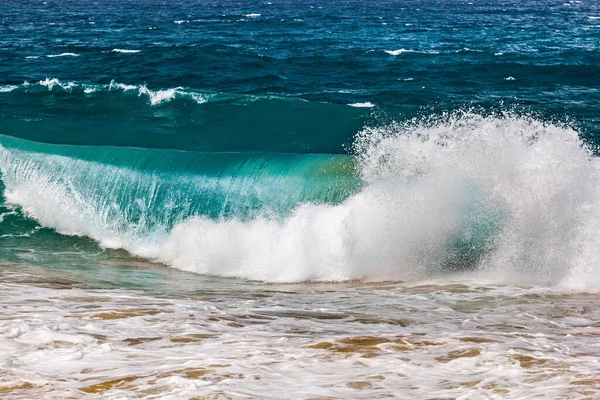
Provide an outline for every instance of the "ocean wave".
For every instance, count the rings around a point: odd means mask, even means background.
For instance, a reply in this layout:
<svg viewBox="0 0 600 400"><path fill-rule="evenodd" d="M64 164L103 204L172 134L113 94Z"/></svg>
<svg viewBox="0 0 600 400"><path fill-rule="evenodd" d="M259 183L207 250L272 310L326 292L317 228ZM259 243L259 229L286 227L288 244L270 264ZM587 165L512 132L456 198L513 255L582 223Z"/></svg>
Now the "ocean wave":
<svg viewBox="0 0 600 400"><path fill-rule="evenodd" d="M125 84L113 81L108 84L99 84L70 81L66 82L56 78L48 78L48 77L33 84L38 86L45 87L50 91L54 90L58 88L68 92L79 90L87 94L91 94L101 91L113 91L120 90L124 92L134 92L140 97L147 97L151 106L162 104L177 98L185 98L190 99L199 104L203 104L212 99L226 99L232 96L221 95L213 93L203 93L181 87L154 90L150 89L145 85L137 85ZM6 85L1 88L0 93L7 93L16 90L31 87L32 83L26 82L21 85Z"/></svg>
<svg viewBox="0 0 600 400"><path fill-rule="evenodd" d="M114 80L107 84L101 84L89 82L67 81L52 77L47 77L37 82L25 82L21 85L5 85L5 87L11 86L11 91L22 89L28 89L28 91L35 91L35 87L47 88L48 92L58 89L68 92L74 92L81 91L87 94L102 92L110 92L121 91L128 94L137 94L138 97L147 98L148 102L151 106L156 106L167 103L176 99L188 99L200 104L211 102L228 102L241 105L246 105L254 102L268 100L295 101L308 102L308 100L291 97L271 95L260 95L229 93L205 92L186 87L179 86L172 88L164 88L152 89L145 84L130 84L118 82ZM5 93L9 93L6 89Z"/></svg>
<svg viewBox="0 0 600 400"><path fill-rule="evenodd" d="M466 112L365 129L357 136L354 146L356 169L314 169L327 177L323 187L338 183L334 192L341 191L358 177L361 185L335 200L313 201L304 189L297 193L297 178L309 189L317 175L296 175L286 168L273 170L276 181L250 172L261 165L244 162L241 170L232 163L236 179L216 167L217 174L183 169L164 175L153 156L135 167L105 161L137 159L133 155L101 159L97 147L85 156L45 151L42 145L7 145L7 139L0 140L0 168L6 188L6 198L42 224L65 233L90 236L106 247L121 247L136 255L196 273L253 279L273 282L422 279L459 270L483 274L487 281L547 284L596 290L600 281L596 248L600 219L600 162L583 146L575 129L514 115L485 116ZM233 188L240 203L259 209L270 202L285 198L287 214L257 213L243 215L231 208L229 214L208 215L196 208L211 202L210 197L196 201L189 191L200 187L209 192ZM183 213L181 218L165 218L173 209ZM216 198L215 207L226 204ZM103 188L115 188L110 195ZM174 191L168 185L181 185Z"/></svg>

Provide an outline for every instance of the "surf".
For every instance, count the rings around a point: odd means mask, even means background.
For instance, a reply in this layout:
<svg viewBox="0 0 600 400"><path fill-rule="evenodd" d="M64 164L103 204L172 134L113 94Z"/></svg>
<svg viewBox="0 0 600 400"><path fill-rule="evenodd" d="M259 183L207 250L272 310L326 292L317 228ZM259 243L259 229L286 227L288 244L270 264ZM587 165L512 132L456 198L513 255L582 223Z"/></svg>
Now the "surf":
<svg viewBox="0 0 600 400"><path fill-rule="evenodd" d="M475 273L493 281L577 286L599 281L593 267L598 259L593 251L600 214L595 211L600 200L600 164L572 128L509 113L487 116L467 111L366 128L357 135L350 155L313 154L180 152L171 150L49 145L0 136L0 168L7 202L20 207L27 216L63 234L89 236L107 248L123 248L135 255L195 273L243 278L271 282L413 280L466 272Z"/></svg>

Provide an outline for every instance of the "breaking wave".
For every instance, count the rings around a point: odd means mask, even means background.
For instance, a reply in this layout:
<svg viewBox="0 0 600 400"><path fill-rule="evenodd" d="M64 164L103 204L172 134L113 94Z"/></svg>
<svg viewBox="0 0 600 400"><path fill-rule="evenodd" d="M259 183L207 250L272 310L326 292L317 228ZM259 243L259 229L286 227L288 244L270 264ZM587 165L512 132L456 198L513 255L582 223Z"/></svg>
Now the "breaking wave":
<svg viewBox="0 0 600 400"><path fill-rule="evenodd" d="M600 225L600 165L581 141L575 129L510 114L487 116L464 112L363 129L355 139L352 156L237 153L189 153L176 151L42 145L6 137L0 138L0 163L7 201L20 207L26 215L62 233L90 236L106 247L123 248L136 255L196 273L245 278L272 282L424 279L465 272L493 282L512 282L594 288L600 281L597 248Z"/></svg>

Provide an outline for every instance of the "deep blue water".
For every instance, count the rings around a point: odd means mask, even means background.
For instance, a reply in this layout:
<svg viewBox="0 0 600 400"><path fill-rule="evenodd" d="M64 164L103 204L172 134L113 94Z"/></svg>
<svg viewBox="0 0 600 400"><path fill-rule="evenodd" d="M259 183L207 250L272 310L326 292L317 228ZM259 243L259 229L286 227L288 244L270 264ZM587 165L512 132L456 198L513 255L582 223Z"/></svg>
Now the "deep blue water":
<svg viewBox="0 0 600 400"><path fill-rule="evenodd" d="M80 89L62 90L55 85L52 91L30 88L0 95L1 133L51 142L106 144L228 151L345 152L341 144L347 144L363 125L474 106L488 109L513 108L542 114L544 118L576 121L586 134L597 134L600 111L600 10L596 1L394 1L376 2L350 1L187 1L168 2L146 1L7 1L2 2L0 45L1 83L7 85L32 84L51 77L65 83L107 85L113 82L129 85L146 85L150 91L180 87L206 95L219 94L219 101L198 107L192 98L182 98L150 108L148 99L135 91L86 95ZM374 103L375 109L349 109L345 104ZM139 50L139 53L118 53L114 49Z"/></svg>
<svg viewBox="0 0 600 400"><path fill-rule="evenodd" d="M80 218L104 225L82 230L62 220L39 226L39 208L29 208L16 197L4 203L0 226L4 258L15 261L16 249L45 249L50 236L51 248L73 247L72 240L53 231L97 237L95 233L134 236L169 232L173 225L193 216L248 219L264 211L284 218L300 203L338 204L362 188L360 172L355 165L352 144L362 129L434 118L467 110L486 116L508 112L548 123L571 126L586 140L595 143L600 131L600 8L597 1L456 1L187 1L3 1L0 5L0 131L2 183L13 193L24 188L41 202L72 207L64 213L87 213Z"/></svg>

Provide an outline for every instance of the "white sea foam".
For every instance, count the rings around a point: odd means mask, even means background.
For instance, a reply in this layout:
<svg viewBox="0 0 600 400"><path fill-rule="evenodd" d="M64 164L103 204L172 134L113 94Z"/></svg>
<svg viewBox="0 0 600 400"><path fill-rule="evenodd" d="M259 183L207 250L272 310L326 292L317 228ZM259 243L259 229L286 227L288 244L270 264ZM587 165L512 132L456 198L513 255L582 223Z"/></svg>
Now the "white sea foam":
<svg viewBox="0 0 600 400"><path fill-rule="evenodd" d="M14 90L19 88L19 86L17 85L0 85L0 93L5 93L10 92Z"/></svg>
<svg viewBox="0 0 600 400"><path fill-rule="evenodd" d="M384 50L384 52L390 55L395 55L393 56L399 55L404 53L408 53L415 52L415 51L411 49L407 49L401 48L402 49L392 50Z"/></svg>
<svg viewBox="0 0 600 400"><path fill-rule="evenodd" d="M505 78L503 78L507 81L514 81L515 79L514 77L510 76Z"/></svg>
<svg viewBox="0 0 600 400"><path fill-rule="evenodd" d="M63 53L51 55L50 55L45 56L51 58L60 57L79 57L80 55L81 54L73 53L65 52L67 53Z"/></svg>
<svg viewBox="0 0 600 400"><path fill-rule="evenodd" d="M363 108L370 108L374 107L374 104L370 102L364 102L362 103L358 102L360 103L355 103L347 104L352 107Z"/></svg>
<svg viewBox="0 0 600 400"><path fill-rule="evenodd" d="M440 52L436 50L420 50L408 49L400 48L402 49L392 50L384 50L385 53L396 56L399 55L406 53L411 53L432 54L439 54Z"/></svg>
<svg viewBox="0 0 600 400"><path fill-rule="evenodd" d="M141 52L141 50L127 49L122 49L116 48L111 50L112 52L121 53L127 53L125 54L132 53L137 53Z"/></svg>
<svg viewBox="0 0 600 400"><path fill-rule="evenodd" d="M0 283L0 364L3 368L1 383L7 398L159 398L163 399L212 398L216 393L227 398L295 399L319 397L354 399L385 397L392 398L559 398L584 399L596 391L598 356L598 296L587 294L570 296L540 288L496 287L467 284L441 285L430 282L425 286L397 285L265 285L228 280L190 279L200 290L175 296L145 294L138 290L99 290L65 287L62 280L14 272L10 276L5 265ZM139 271L138 267L119 278L129 280ZM34 284L15 283L19 277Z"/></svg>
<svg viewBox="0 0 600 400"><path fill-rule="evenodd" d="M249 13L251 14L246 14L245 17L252 18L256 18L261 16L261 14L257 13Z"/></svg>
<svg viewBox="0 0 600 400"><path fill-rule="evenodd" d="M47 78L38 82L41 86L46 86L49 90L53 90L53 89L56 85L64 90L70 90L77 86L78 85L74 82L69 82L65 83L56 78Z"/></svg>
<svg viewBox="0 0 600 400"><path fill-rule="evenodd" d="M206 103L211 96L199 93L180 87L155 90L150 89L145 85L136 85L124 84L112 81L108 86L108 90L123 90L124 92L137 91L139 96L143 96L148 98L151 105L158 105L172 100L176 98L188 98L194 100L196 103L201 104Z"/></svg>
<svg viewBox="0 0 600 400"><path fill-rule="evenodd" d="M205 95L197 93L191 92L188 93L188 94L190 98L194 100L195 102L199 104L203 104L207 102L210 97L210 96Z"/></svg>
<svg viewBox="0 0 600 400"><path fill-rule="evenodd" d="M113 80L108 84L97 84L71 81L67 82L62 81L57 78L45 78L35 84L46 87L50 90L59 87L66 91L77 90L81 90L87 94L95 93L103 90L112 91L119 90L125 92L136 92L141 97L147 97L151 105L153 106L168 102L176 98L184 98L192 100L199 104L207 103L212 97L218 97L218 95L205 93L201 93L185 88L181 87L153 90L144 85L136 85L120 83ZM8 92L23 87L27 87L31 83L25 82L21 85L10 85L0 86L0 92Z"/></svg>
<svg viewBox="0 0 600 400"><path fill-rule="evenodd" d="M134 85L124 84L113 81L112 80L108 87L109 91L110 90L120 89L124 91L138 90L140 86Z"/></svg>
<svg viewBox="0 0 600 400"><path fill-rule="evenodd" d="M145 94L149 98L151 105L156 105L165 102L169 101L175 98L176 96L182 88L180 87L168 89L160 90L151 90L149 89L144 85L138 88L140 96Z"/></svg>
<svg viewBox="0 0 600 400"><path fill-rule="evenodd" d="M37 59L41 57L39 56L27 56L24 58L29 59Z"/></svg>

